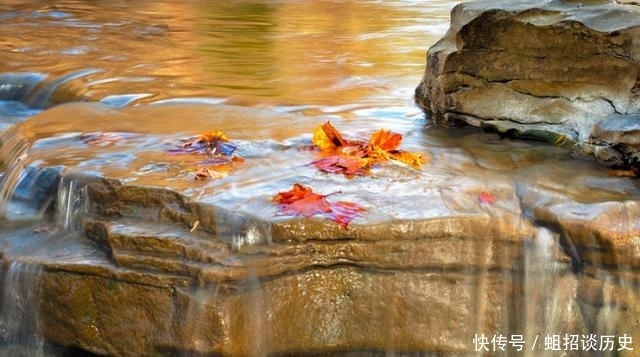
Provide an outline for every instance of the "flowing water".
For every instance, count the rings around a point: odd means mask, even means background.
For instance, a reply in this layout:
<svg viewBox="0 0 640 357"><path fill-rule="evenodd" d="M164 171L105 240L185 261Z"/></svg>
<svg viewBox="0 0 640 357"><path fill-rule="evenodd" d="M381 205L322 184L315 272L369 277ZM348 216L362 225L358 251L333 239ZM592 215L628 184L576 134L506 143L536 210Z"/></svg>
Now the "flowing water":
<svg viewBox="0 0 640 357"><path fill-rule="evenodd" d="M175 189L201 205L214 204L229 209L217 214L216 234L235 251L273 242L271 226L251 217L272 219L273 213L262 198L282 189L282 180L291 183L300 178L315 180L318 189L333 193L335 185L343 185L345 198L362 197L370 206L385 208L369 217L372 223L462 213L478 199L467 200L460 194L476 188L474 178L506 199L489 213L499 218L516 211L524 222L542 220L538 207L521 203L538 187L549 197L563 196L584 205L640 199L640 187L632 179L608 176L600 167L543 144L515 142L465 129L455 130L431 127L413 101L413 91L423 75L426 49L447 31L450 10L458 1L293 1L113 1L105 2L71 1L6 1L0 4L0 239L6 269L0 324L6 356L40 356L44 342L38 332L39 271L28 264L12 262L13 257L32 255L54 266L93 264L99 269L104 264L102 254L76 232L92 206L83 177L111 177L128 184ZM603 308L583 314L594 317L586 325L573 319L582 262L557 259L557 251L572 251L564 236L545 227L537 227L522 248L522 260L512 267L480 269L473 283L476 313L475 333L482 334L486 312L501 308L505 335L516 330L529 343L550 333L617 335L627 331L615 330L621 311L631 309L616 295L603 295ZM387 128L404 134L403 149L426 153L429 167L421 172L405 167L376 172L373 179L352 180L321 177L308 169L307 147L314 127L328 120L350 136L366 137L376 128ZM238 144L238 154L253 163L212 182L193 181L192 175L201 158L167 155L165 150L182 139L214 129L222 130ZM244 335L249 339L244 350L248 356L263 356L273 343L265 303L268 295L257 272L249 272L244 284L253 288L246 297ZM183 290L186 314L180 322L195 352L210 346L210 332L196 330L213 312L219 289L204 285ZM621 278L605 269L609 263L603 261L589 277L620 287L628 301L639 301L634 278ZM477 242L478 266L485 267L495 258L497 246L504 243L500 239ZM494 295L493 277L512 269L522 275ZM487 295L507 298L517 289L522 290L514 306L494 307ZM402 310L382 317L392 337ZM359 346L345 355L395 356L397 351L358 351ZM429 198L445 197L443 206L418 203L414 191ZM336 312L336 329L326 331L327 344L340 332L340 312ZM522 356L541 356L541 349L522 352ZM142 210L130 213L136 220L147 218ZM192 232L207 222L189 221ZM411 236L411 223L398 229ZM405 198L402 206L387 196ZM472 351L471 336L465 342Z"/></svg>
<svg viewBox="0 0 640 357"><path fill-rule="evenodd" d="M40 304L40 281L41 267L36 264L24 263L15 261L10 263L5 272L3 288L4 291L0 313L0 332L4 347L0 349L0 354L8 356L28 356L39 357L44 356L44 341L40 333L38 312Z"/></svg>

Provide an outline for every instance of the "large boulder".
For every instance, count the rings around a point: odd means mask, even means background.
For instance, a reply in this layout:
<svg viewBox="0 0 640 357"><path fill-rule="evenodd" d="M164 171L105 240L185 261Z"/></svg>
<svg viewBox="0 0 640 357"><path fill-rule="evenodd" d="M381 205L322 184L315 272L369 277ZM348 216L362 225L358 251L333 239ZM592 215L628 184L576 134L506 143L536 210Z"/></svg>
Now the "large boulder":
<svg viewBox="0 0 640 357"><path fill-rule="evenodd" d="M613 1L480 1L458 4L452 11L450 29L442 39L428 50L425 76L416 90L416 99L437 124L469 124L513 136L543 140L565 146L576 152L592 155L608 166L638 166L638 146L636 136L640 103L640 7L634 3Z"/></svg>

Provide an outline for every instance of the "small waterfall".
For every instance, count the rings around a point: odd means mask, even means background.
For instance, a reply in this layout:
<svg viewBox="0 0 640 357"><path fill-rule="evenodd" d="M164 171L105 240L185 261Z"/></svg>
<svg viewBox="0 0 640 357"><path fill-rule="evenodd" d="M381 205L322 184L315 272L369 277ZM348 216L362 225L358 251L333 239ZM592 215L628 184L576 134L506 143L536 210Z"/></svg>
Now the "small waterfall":
<svg viewBox="0 0 640 357"><path fill-rule="evenodd" d="M177 317L181 335L178 337L191 346L191 350L182 352L181 356L185 357L202 355L212 350L221 349L241 350L243 355L249 357L265 357L270 350L269 345L271 334L265 311L265 298L259 279L255 276L251 276L244 281L233 284L233 287L219 284L213 284L192 289L180 291L181 304L186 304L186 314ZM218 329L203 329L202 326L218 326ZM228 288L239 290L237 291L224 291Z"/></svg>
<svg viewBox="0 0 640 357"><path fill-rule="evenodd" d="M229 243L234 250L240 250L242 247L263 244L269 244L272 242L271 233L271 226L260 221L235 212L220 209L215 211L216 225L216 233L224 243Z"/></svg>
<svg viewBox="0 0 640 357"><path fill-rule="evenodd" d="M0 355L7 357L40 357L45 355L44 348L44 341L41 335L39 323L40 289L40 278L42 269L40 265L14 261L9 264L4 279L4 292L2 296L2 307L0 311L0 335L3 345L0 349Z"/></svg>
<svg viewBox="0 0 640 357"><path fill-rule="evenodd" d="M32 72L20 72L16 73L8 73L0 74L0 100L20 101L24 101L39 83L43 82L48 77L44 74Z"/></svg>
<svg viewBox="0 0 640 357"><path fill-rule="evenodd" d="M52 102L52 98L60 87L74 80L92 75L92 74L104 72L102 69L88 68L66 74L49 82L42 82L24 99L25 103L32 107L39 108L46 108L54 104ZM83 99L81 98L69 98L69 101L74 100ZM76 93L72 93L72 95L77 95Z"/></svg>
<svg viewBox="0 0 640 357"><path fill-rule="evenodd" d="M553 259L554 237L551 232L540 226L535 237L529 242L525 243L524 277L523 282L524 286L522 299L523 305L524 331L523 335L525 343L525 355L533 357L543 355L544 349L540 350L536 346L542 345L546 333L553 334L548 329L549 324L547 310L553 302L553 296L555 289L555 277L557 273Z"/></svg>
<svg viewBox="0 0 640 357"><path fill-rule="evenodd" d="M54 195L62 167L39 168L27 165L28 151L31 146L30 140L21 133L19 126L12 126L0 133L0 219L11 221L37 220L43 216L50 204L55 199ZM62 199L64 203L67 198L58 196L58 200ZM73 189L73 195L77 195L77 190Z"/></svg>
<svg viewBox="0 0 640 357"><path fill-rule="evenodd" d="M216 349L221 350L229 349L248 357L265 357L270 350L271 332L267 314L267 302L259 272L253 265L252 258L244 255L243 250L253 245L265 244L271 241L271 229L250 218L224 210L217 210L215 214L218 239L227 244L233 252L223 264L246 268L246 273L226 281L201 281L199 285L177 291L177 311L186 311L186 313L176 317L179 328L177 338L187 342L191 349L182 353L185 357L203 354ZM213 326L217 328L203 329L202 326Z"/></svg>
<svg viewBox="0 0 640 357"><path fill-rule="evenodd" d="M178 291L181 298L177 299L183 304L186 304L186 309L181 308L177 309L181 311L186 311L187 314L176 317L178 324L182 326L179 330L181 334L178 338L184 341L191 347L191 351L184 353L185 357L192 355L199 355L201 351L205 351L211 348L211 344L218 340L212 335L216 332L201 329L200 326L208 326L210 319L215 319L217 313L213 307L218 294L218 288L217 287L201 287L190 290Z"/></svg>
<svg viewBox="0 0 640 357"><path fill-rule="evenodd" d="M245 329L244 333L247 337L247 341L245 341L247 357L262 357L266 355L265 351L270 351L269 342L271 338L271 333L265 312L266 308L265 298L260 280L255 273L244 282L249 292L245 301L243 328Z"/></svg>
<svg viewBox="0 0 640 357"><path fill-rule="evenodd" d="M56 216L56 225L65 231L74 229L78 223L80 217L88 212L88 203L86 190L86 186L74 179L64 176L60 178L58 186L55 218Z"/></svg>
<svg viewBox="0 0 640 357"><path fill-rule="evenodd" d="M16 126L11 126L0 133L0 173L2 174L0 177L0 216L5 216L7 209L7 205L16 187L20 181L20 177L23 172L24 164L30 144L29 140L22 134Z"/></svg>
<svg viewBox="0 0 640 357"><path fill-rule="evenodd" d="M596 332L588 328L583 312L584 302L579 300L578 292L581 277L573 271L570 263L558 261L558 257L561 249L557 235L545 228L539 227L538 233L526 248L525 259L524 286L522 300L524 306L522 310L524 322L523 330L526 351L523 356L531 357L538 356L549 357L561 355L566 356L579 356L590 355L585 346L589 336L593 336ZM615 352L598 351L598 356L614 356ZM598 338L603 334L597 333Z"/></svg>
<svg viewBox="0 0 640 357"><path fill-rule="evenodd" d="M59 176L60 168L51 169L47 169L32 167L23 167L18 163L8 171L0 182L0 218L10 221L23 221L40 219L44 214L54 198L54 192Z"/></svg>

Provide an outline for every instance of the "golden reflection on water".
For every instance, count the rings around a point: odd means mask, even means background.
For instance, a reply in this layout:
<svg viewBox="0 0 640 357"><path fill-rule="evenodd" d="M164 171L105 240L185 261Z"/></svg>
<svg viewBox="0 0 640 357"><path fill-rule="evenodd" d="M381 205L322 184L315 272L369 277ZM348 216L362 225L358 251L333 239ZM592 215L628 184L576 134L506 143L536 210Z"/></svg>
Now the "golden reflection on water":
<svg viewBox="0 0 640 357"><path fill-rule="evenodd" d="M311 105L327 106L367 102L373 96L384 97L398 86L406 88L405 98L385 98L395 103L404 103L411 98L413 88L419 81L423 70L425 50L446 30L449 10L457 1L432 1L426 4L398 1L375 2L371 1L203 1L194 1L125 1L93 2L71 1L0 5L0 72L42 72L54 77L82 69L95 68L101 71L64 84L58 90L56 102L71 99L99 100L110 95L137 94L147 96L138 103L173 97L202 97L229 98L231 102L240 104Z"/></svg>

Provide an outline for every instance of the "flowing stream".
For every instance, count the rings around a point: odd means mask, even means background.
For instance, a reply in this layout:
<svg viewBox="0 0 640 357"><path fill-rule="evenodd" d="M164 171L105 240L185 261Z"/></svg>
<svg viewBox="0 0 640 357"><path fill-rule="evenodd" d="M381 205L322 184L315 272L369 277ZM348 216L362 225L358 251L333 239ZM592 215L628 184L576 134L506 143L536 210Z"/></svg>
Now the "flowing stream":
<svg viewBox="0 0 640 357"><path fill-rule="evenodd" d="M1 352L8 356L43 356L47 338L69 341L65 323L45 333L40 330L41 305L41 276L60 271L98 276L96 284L116 294L129 288L120 282L137 280L135 286L164 286L145 270L165 273L176 286L165 324L181 332L164 331L148 339L187 341L187 353L167 343L161 355L199 356L221 344L229 354L256 357L277 355L289 337L277 333L276 313L269 309L278 287L277 270L286 278L301 275L291 289L301 300L314 296L309 319L332 320L299 345L321 342L336 350L285 351L281 355L408 356L556 356L551 337L613 336L619 348L622 335L640 337L635 314L640 297L632 266L598 257L584 262L584 246L575 247L570 232L588 226L586 217L608 214L609 206L631 216L618 230L631 232L636 199L640 199L640 187L634 179L609 175L604 169L546 144L508 140L466 128L434 128L413 101L413 92L424 71L426 50L446 32L453 1L169 1L104 2L70 1L10 1L0 4L0 253L5 270L0 318ZM363 253L367 266L361 272L351 256L358 246L345 248L335 259L311 261L311 268L288 275L283 262L261 263L258 258L288 256L284 244L305 242L306 235L279 240L281 217L274 215L268 198L288 184L305 179L314 182L318 190L365 202L371 209L362 226L389 226L382 240L408 236L406 244L387 250L380 261L398 254L436 256L432 262L399 262L404 268L391 267ZM421 171L403 166L379 169L363 179L324 176L309 168L309 143L314 128L328 120L350 137L365 138L380 127L403 134L403 149L423 153L429 160ZM202 158L166 154L168 148L184 139L214 129L224 131L238 146L237 153L250 163L217 180L194 181L193 172ZM396 275L404 288L436 290L434 310L413 317L410 306L403 305L404 291L385 303L361 297L356 287L392 282ZM165 212L154 205L180 208L170 218L190 240L179 252L195 261L166 262L163 255L174 246L125 245L125 239L153 232L174 244L176 232L150 221ZM99 342L93 353L127 356L127 348L103 341L97 324L111 319L93 310L82 311L83 333ZM410 251L420 244L420 223L443 220L442 237L452 237L456 248L442 247L437 239L427 249ZM117 190L120 184L150 189L148 201L136 206L136 199L146 194L134 190L110 211L91 200L111 198L95 186ZM353 346L341 344L350 324L367 328L379 324L380 340L399 341L392 348L365 345L368 337L352 333ZM98 214L120 217L111 227L123 241L106 241L92 221ZM447 316L447 300L466 302L470 320ZM315 295L325 284L324 269L335 265L338 284L329 286L333 296ZM220 316L219 330L243 342L238 346L215 335L218 331L197 329ZM354 300L370 306L375 315L351 320L340 308L360 311ZM421 335L405 320L430 331L448 323L459 325L460 334L448 331ZM325 237L309 243L318 251L349 240L326 243ZM318 231L313 222L289 226L292 232ZM567 356L582 356L585 348L560 345ZM202 243L198 234L208 228L220 241ZM370 231L354 229L357 243L368 242ZM199 220L181 212L186 197ZM526 348L515 353L513 336L520 336ZM138 332L118 324L123 339ZM592 351L589 356L627 356L613 352ZM206 264L220 261L230 270L221 272ZM595 251L606 251L594 233ZM99 295L90 294L90 301L100 309ZM555 221L556 208L569 224ZM417 298L413 302L431 308L431 303ZM428 344L440 347L430 351L418 350ZM637 251L640 240L624 246ZM228 319L227 308L242 316ZM22 256L39 263L19 263ZM46 316L49 325L61 316ZM70 349L89 349L81 342ZM497 331L508 339L495 341ZM451 254L437 260L442 249ZM183 307L184 316L172 316ZM327 230L327 235L348 233ZM125 249L140 249L138 256Z"/></svg>
<svg viewBox="0 0 640 357"><path fill-rule="evenodd" d="M6 268L3 287L4 293L0 315L0 331L4 347L0 349L1 355L13 357L23 356L44 357L44 340L41 334L38 314L40 303L40 281L41 267L36 264L25 263L14 261Z"/></svg>

